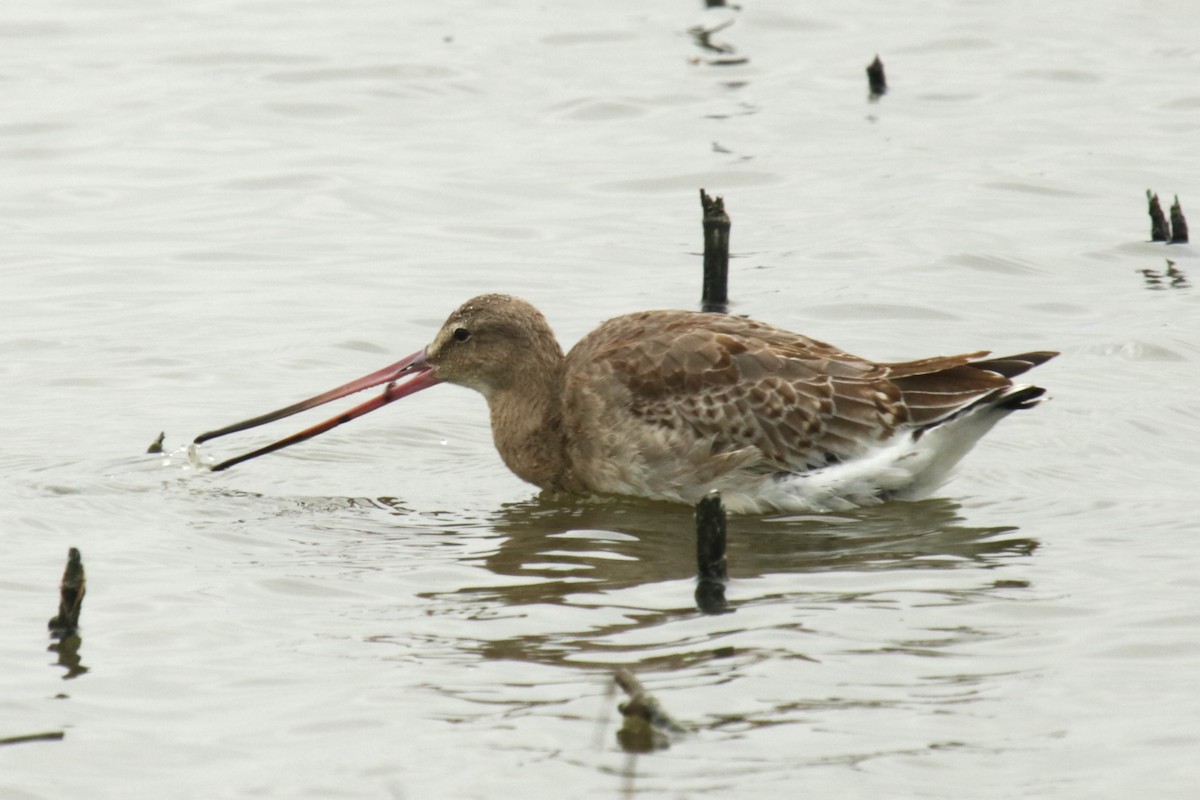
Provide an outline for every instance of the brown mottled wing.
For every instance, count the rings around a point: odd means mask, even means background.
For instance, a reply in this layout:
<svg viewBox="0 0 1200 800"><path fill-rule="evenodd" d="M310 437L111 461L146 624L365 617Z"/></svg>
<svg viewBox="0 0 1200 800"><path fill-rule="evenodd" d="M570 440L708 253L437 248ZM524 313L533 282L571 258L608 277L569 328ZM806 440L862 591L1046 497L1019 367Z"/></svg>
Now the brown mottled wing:
<svg viewBox="0 0 1200 800"><path fill-rule="evenodd" d="M1052 356L1038 353L972 363L986 352L877 365L824 343L768 325L736 317L688 312L648 312L609 320L577 345L569 360L596 378L620 381L628 391L628 410L633 416L689 442L710 442L713 454L758 449L761 469L790 471L814 468L863 454L873 444L889 437L898 427L931 425L1010 385L1008 378Z"/></svg>
<svg viewBox="0 0 1200 800"><path fill-rule="evenodd" d="M652 312L621 317L604 324L577 345L569 360L596 374L619 380L628 390L629 413L645 422L691 442L709 442L713 454L758 448L762 469L790 471L815 467L861 454L873 442L887 437L906 417L899 390L887 380L887 368L856 357L821 342L770 326L736 317L688 312Z"/></svg>

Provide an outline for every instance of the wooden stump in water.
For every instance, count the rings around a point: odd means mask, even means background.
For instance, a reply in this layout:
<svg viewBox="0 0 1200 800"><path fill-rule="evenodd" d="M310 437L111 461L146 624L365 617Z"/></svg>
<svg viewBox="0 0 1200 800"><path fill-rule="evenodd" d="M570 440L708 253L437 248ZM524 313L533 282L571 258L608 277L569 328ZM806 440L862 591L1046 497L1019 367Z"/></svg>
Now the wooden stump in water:
<svg viewBox="0 0 1200 800"><path fill-rule="evenodd" d="M708 614L719 614L729 611L725 595L725 585L728 579L726 556L726 513L718 491L713 490L696 505L695 513L697 534L697 551L698 581L695 593L695 600L699 611Z"/></svg>
<svg viewBox="0 0 1200 800"><path fill-rule="evenodd" d="M700 195L703 212L704 250L703 262L704 266L702 301L702 311L724 313L728 307L728 270L731 221L724 208L723 198L710 196L701 188Z"/></svg>
<svg viewBox="0 0 1200 800"><path fill-rule="evenodd" d="M1186 220L1183 215L1179 201L1178 196L1175 196L1173 204L1170 209L1171 229L1170 243L1189 243L1188 230Z"/></svg>
<svg viewBox="0 0 1200 800"><path fill-rule="evenodd" d="M74 631L78 626L83 600L86 593L86 577L81 560L81 555L78 549L70 547L68 561L60 585L60 597L59 614L49 620L48 627L58 634L65 635Z"/></svg>
<svg viewBox="0 0 1200 800"><path fill-rule="evenodd" d="M887 92L887 84L883 65L878 55L876 55L875 59L866 69L869 83L870 99L877 99Z"/></svg>
<svg viewBox="0 0 1200 800"><path fill-rule="evenodd" d="M1149 189L1146 193L1148 204L1148 212L1151 219L1151 241L1166 242L1170 240L1170 228L1165 215L1161 207L1158 196Z"/></svg>

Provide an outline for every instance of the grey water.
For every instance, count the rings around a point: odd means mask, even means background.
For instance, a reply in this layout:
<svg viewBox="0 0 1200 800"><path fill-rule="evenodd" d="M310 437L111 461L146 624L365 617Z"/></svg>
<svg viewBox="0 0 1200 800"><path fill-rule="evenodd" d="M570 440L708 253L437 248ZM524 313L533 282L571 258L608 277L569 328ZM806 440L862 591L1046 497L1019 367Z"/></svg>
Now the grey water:
<svg viewBox="0 0 1200 800"><path fill-rule="evenodd" d="M1145 190L1179 201L1200 229L1200 9L1192 3L756 2L706 13L699 2L637 3L159 2L8 2L0 11L0 738L61 730L63 739L0 746L0 794L5 800L72 797L809 797L1002 798L1191 797L1200 781L1200 529L1194 497L1200 477L1200 311L1196 246L1150 243ZM506 471L492 447L482 398L440 386L305 444L216 474L191 467L184 449L195 434L310 396L418 350L455 305L484 290L519 294L542 308L566 345L619 312L699 305L700 187L723 197L732 217L731 308L882 361L960 352L1058 349L1063 355L1030 375L1051 398L994 429L936 498L842 514L734 518L729 525L729 615L697 613L691 510L633 501L545 499ZM612 674L627 666L690 733L661 750L636 756L621 749ZM81 549L89 583L75 655L48 650L58 582L70 546ZM304 419L201 448L216 458L299 429ZM879 53L891 91L870 102L864 68ZM161 430L166 453L144 454Z"/></svg>

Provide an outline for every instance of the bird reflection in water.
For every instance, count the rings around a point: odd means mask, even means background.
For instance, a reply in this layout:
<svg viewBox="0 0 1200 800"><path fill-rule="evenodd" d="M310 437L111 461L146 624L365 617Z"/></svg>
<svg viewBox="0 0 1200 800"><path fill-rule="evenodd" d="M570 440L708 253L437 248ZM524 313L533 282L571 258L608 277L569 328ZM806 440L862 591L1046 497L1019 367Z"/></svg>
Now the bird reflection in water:
<svg viewBox="0 0 1200 800"><path fill-rule="evenodd" d="M459 588L437 596L508 608L575 604L579 595L611 594L639 587L680 582L679 603L673 608L626 609L618 621L593 625L579 632L529 633L474 643L485 657L582 666L589 663L612 665L612 636L633 629L645 629L696 613L693 590L696 576L695 524L692 509L672 504L608 498L592 499L545 493L532 500L503 507L487 523L498 536L496 548L478 563L494 575L524 578L518 583ZM761 517L737 516L729 518L727 547L729 608L761 598L739 597L739 581L794 573L797 594L806 592L803 575L815 573L987 568L1032 554L1039 544L1012 526L966 526L958 504L941 498L916 502L898 502L838 514ZM715 657L712 648L638 659L639 668L674 668ZM412 513L397 499L371 501L406 516ZM851 602L859 598L856 594L839 599Z"/></svg>

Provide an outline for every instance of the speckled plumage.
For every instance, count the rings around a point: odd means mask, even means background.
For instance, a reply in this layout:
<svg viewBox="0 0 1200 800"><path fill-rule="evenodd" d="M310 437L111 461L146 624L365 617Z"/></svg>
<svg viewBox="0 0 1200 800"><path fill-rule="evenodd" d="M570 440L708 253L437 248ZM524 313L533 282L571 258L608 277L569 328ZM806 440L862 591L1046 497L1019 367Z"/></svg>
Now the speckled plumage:
<svg viewBox="0 0 1200 800"><path fill-rule="evenodd" d="M629 495L690 504L717 488L730 511L833 510L922 496L936 489L975 442L1009 412L1034 405L1045 390L1012 384L1011 378L1057 355L1046 351L990 360L983 352L898 363L875 363L798 334L740 317L685 311L649 311L618 317L601 324L564 356L546 319L532 305L515 297L493 294L473 298L453 312L426 348L376 372L300 403L197 436L196 444L280 419L371 387L385 385L383 394L291 437L212 466L218 471L308 439L412 393L446 381L479 390L488 400L495 446L507 466L521 478L546 490Z"/></svg>
<svg viewBox="0 0 1200 800"><path fill-rule="evenodd" d="M898 459L931 468L917 446L924 432L961 417L977 416L967 446L943 447L955 462L1000 416L1033 403L1043 392L1035 387L1014 387L1010 378L1054 356L1047 351L985 361L983 352L891 364L874 363L801 335L745 318L686 311L648 311L610 319L583 338L564 358L541 312L522 300L501 294L474 298L453 313L425 354L437 378L478 388L489 400L496 446L507 465L519 476L545 489L622 494L693 503L711 489L721 489L731 510L829 509L879 502L923 483L921 474L904 476L891 458L881 458L879 484L860 468L890 448ZM464 343L454 339L456 329L471 332ZM804 487L805 476L813 478L814 493ZM952 464L936 467L943 480Z"/></svg>

